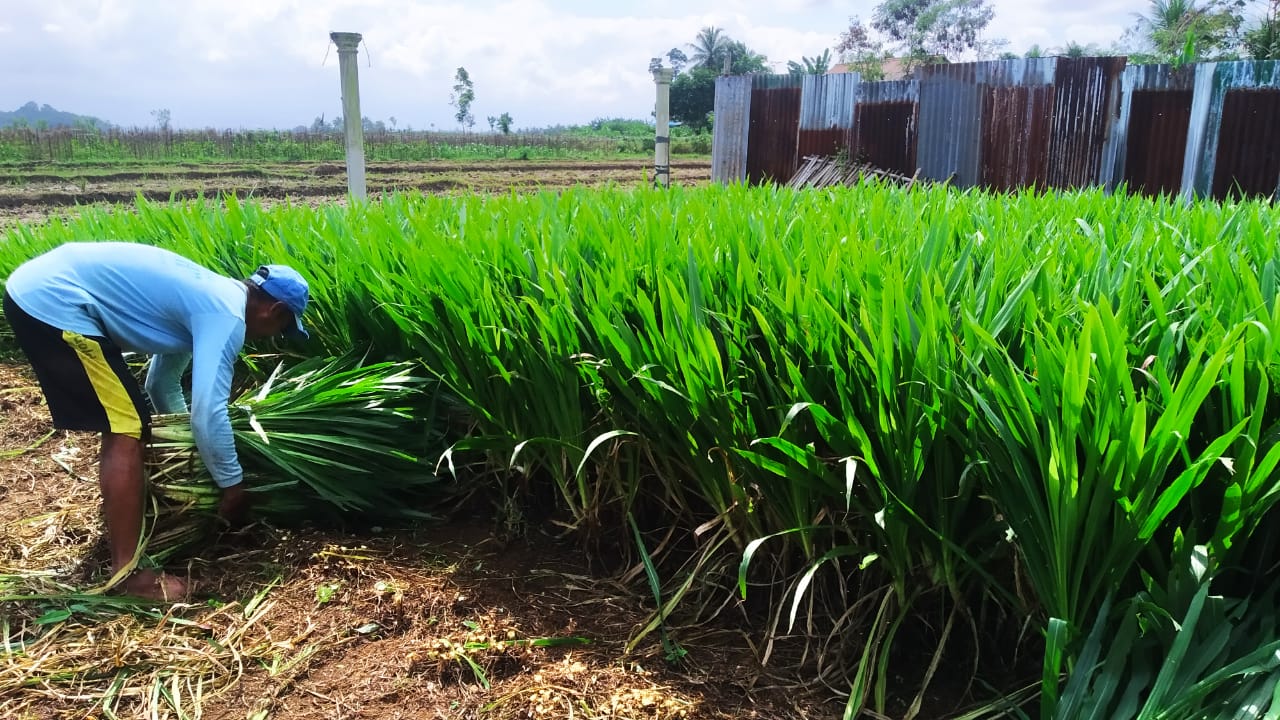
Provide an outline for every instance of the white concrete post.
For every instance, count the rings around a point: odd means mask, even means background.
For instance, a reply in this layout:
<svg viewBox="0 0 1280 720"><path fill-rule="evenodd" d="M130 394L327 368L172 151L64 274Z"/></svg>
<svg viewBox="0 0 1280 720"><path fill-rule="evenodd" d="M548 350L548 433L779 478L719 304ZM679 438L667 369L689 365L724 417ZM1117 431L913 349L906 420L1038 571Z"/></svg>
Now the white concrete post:
<svg viewBox="0 0 1280 720"><path fill-rule="evenodd" d="M354 200L363 200L367 198L362 120L359 99L358 58L357 51L362 38L361 33L341 32L331 32L330 38L338 47L344 120L347 169L349 193Z"/></svg>
<svg viewBox="0 0 1280 720"><path fill-rule="evenodd" d="M659 68L652 70L657 92L656 103L655 152L655 184L667 188L670 184L670 87L674 71L669 68Z"/></svg>

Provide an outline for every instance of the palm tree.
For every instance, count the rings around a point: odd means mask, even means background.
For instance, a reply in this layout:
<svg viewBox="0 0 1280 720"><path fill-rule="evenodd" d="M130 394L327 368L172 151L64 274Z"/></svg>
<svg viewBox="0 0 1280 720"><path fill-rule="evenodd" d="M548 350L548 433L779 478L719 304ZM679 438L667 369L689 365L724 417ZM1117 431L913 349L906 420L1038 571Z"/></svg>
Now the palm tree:
<svg viewBox="0 0 1280 720"><path fill-rule="evenodd" d="M1066 45L1056 51L1057 55L1073 58L1078 58L1103 55L1108 54L1093 44L1084 45L1074 41L1069 41Z"/></svg>
<svg viewBox="0 0 1280 720"><path fill-rule="evenodd" d="M714 69L721 65L731 43L730 38L720 29L710 25L700 30L694 43L689 45L692 51L688 59L692 67L708 67Z"/></svg>
<svg viewBox="0 0 1280 720"><path fill-rule="evenodd" d="M794 75L817 74L817 75L826 74L830 68L831 54L830 49L826 49L823 54L812 58L803 55L801 62L789 61L787 63L789 73Z"/></svg>
<svg viewBox="0 0 1280 720"><path fill-rule="evenodd" d="M1158 56L1164 58L1174 58L1179 56L1187 45L1189 35L1197 55L1206 56L1228 44L1228 36L1239 26L1240 18L1219 0L1207 0L1202 4L1197 0L1150 0L1147 15L1139 15L1136 29L1149 44Z"/></svg>
<svg viewBox="0 0 1280 720"><path fill-rule="evenodd" d="M1196 5L1196 0L1150 0L1148 14L1139 16L1138 23L1154 46L1158 48L1167 44L1171 38L1177 38L1186 32L1195 16L1202 12Z"/></svg>
<svg viewBox="0 0 1280 720"><path fill-rule="evenodd" d="M1249 56L1255 59L1280 59L1280 0L1270 0L1268 8L1256 25L1246 31L1244 37L1244 44Z"/></svg>

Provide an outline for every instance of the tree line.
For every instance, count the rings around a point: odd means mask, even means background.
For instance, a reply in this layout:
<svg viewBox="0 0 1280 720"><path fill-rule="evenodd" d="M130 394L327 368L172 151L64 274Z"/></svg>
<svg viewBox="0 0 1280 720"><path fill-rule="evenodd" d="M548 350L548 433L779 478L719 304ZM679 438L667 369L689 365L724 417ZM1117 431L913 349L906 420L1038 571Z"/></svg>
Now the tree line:
<svg viewBox="0 0 1280 720"><path fill-rule="evenodd" d="M836 61L870 81L884 80L889 61L908 71L921 64L1021 57L1127 55L1131 64L1160 63L1184 63L1246 59L1280 59L1280 0L1150 0L1144 13L1136 14L1132 25L1108 47L1069 41L1055 48L1030 47L1020 55L1009 50L1009 41L986 34L995 12L989 0L885 0L875 7L868 22L854 15L836 37L834 45L813 56L785 62L790 74L826 74ZM650 70L668 66L675 72L671 88L671 118L695 130L707 130L712 122L716 77L722 74L770 73L773 65L765 55L730 37L721 27L702 27L692 42L651 59Z"/></svg>

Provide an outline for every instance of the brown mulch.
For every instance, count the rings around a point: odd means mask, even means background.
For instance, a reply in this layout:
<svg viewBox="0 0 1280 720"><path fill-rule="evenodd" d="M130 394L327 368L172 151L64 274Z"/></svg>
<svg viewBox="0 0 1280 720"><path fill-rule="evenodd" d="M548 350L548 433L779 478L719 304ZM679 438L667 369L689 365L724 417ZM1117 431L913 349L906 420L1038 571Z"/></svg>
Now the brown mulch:
<svg viewBox="0 0 1280 720"><path fill-rule="evenodd" d="M519 541L498 542L485 519L398 530L374 528L359 532L278 529L260 524L215 539L179 569L198 584L196 601L155 615L83 613L63 623L37 621L50 607L37 601L0 602L0 718L79 718L118 717L309 720L315 718L836 718L843 708L836 700L819 700L780 686L773 668L760 668L745 636L732 630L675 633L689 654L679 665L666 662L656 632L627 653L626 644L649 620L652 601L640 588L589 574L580 550L536 531ZM102 575L101 525L96 484L96 437L52 431L40 393L24 364L0 361L0 578L29 576L80 588ZM25 653L4 648L21 637L28 644Z"/></svg>

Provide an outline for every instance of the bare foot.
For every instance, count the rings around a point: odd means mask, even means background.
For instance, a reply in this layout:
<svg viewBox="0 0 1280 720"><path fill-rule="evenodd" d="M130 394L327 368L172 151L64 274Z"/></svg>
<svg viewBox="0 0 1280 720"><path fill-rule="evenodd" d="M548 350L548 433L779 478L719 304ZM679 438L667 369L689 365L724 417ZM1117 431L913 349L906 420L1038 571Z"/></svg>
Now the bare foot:
<svg viewBox="0 0 1280 720"><path fill-rule="evenodd" d="M176 577L157 573L151 570L136 570L120 584L120 590L127 595L165 602L177 602L185 600L189 591L188 584Z"/></svg>

